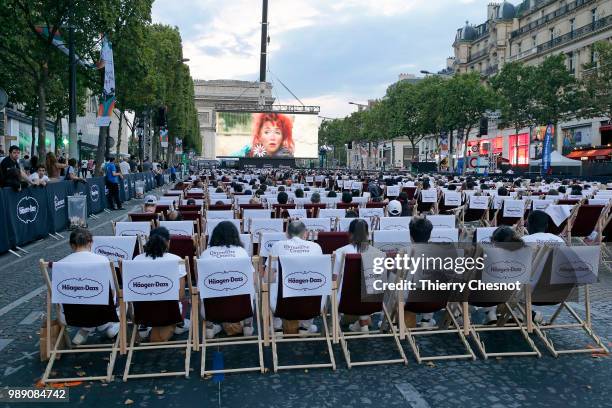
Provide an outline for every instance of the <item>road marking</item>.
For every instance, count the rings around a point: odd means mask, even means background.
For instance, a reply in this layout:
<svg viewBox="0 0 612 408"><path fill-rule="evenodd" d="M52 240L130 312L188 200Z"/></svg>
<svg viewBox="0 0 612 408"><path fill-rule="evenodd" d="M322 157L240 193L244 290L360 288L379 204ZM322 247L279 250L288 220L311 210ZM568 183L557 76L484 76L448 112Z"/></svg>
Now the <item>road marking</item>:
<svg viewBox="0 0 612 408"><path fill-rule="evenodd" d="M32 311L20 322L17 324L22 325L30 325L37 321L43 314L43 312L41 311Z"/></svg>
<svg viewBox="0 0 612 408"><path fill-rule="evenodd" d="M0 309L0 317L7 313L11 311L22 304L30 300L39 294L46 290L46 285L42 285L29 293L25 295L13 302L5 306Z"/></svg>
<svg viewBox="0 0 612 408"><path fill-rule="evenodd" d="M16 367L7 367L4 372L4 375L2 376L6 377L13 374L18 371L22 368L26 366L24 365L20 365Z"/></svg>
<svg viewBox="0 0 612 408"><path fill-rule="evenodd" d="M13 339L0 339L0 351L1 351L13 341Z"/></svg>
<svg viewBox="0 0 612 408"><path fill-rule="evenodd" d="M416 388L409 383L400 383L395 385L406 401L407 401L411 408L430 408L430 406L423 398Z"/></svg>

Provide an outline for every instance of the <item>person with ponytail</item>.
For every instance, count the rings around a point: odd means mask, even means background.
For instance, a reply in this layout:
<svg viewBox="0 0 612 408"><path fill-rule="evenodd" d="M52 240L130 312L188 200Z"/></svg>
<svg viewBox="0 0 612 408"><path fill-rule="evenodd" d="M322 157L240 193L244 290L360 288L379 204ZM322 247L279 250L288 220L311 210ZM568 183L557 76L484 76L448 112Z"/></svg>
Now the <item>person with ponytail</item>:
<svg viewBox="0 0 612 408"><path fill-rule="evenodd" d="M346 254L362 254L370 249L370 238L368 225L366 221L362 219L354 219L349 225L349 244L337 249L334 253L335 257L334 261L333 276L333 280L339 280L339 290L341 290L341 282L338 278L343 272L342 268L344 263L343 261ZM354 332L368 332L371 319L370 315L362 315L353 323L349 325L349 329Z"/></svg>
<svg viewBox="0 0 612 408"><path fill-rule="evenodd" d="M151 231L148 240L144 246L144 253L139 255L134 258L135 261L144 260L171 260L182 261L179 256L169 253L170 233L165 227L158 227ZM188 331L190 326L190 320L185 318L183 322L177 324L174 330L174 334L181 334ZM185 264L179 264L179 275L182 287L184 288L184 279L186 275ZM140 326L139 329L139 334L141 338L147 338L152 328ZM179 300L179 306L182 312L183 304ZM163 274L164 270L159 270L155 273ZM181 291L181 297L183 297L184 291Z"/></svg>

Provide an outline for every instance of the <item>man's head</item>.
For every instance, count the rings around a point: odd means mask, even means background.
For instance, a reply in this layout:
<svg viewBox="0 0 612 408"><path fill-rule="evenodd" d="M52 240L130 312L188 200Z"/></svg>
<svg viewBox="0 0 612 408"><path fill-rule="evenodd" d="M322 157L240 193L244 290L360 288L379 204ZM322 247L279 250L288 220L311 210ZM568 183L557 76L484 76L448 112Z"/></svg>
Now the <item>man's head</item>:
<svg viewBox="0 0 612 408"><path fill-rule="evenodd" d="M542 233L546 232L548 225L548 215L544 211L540 210L537 210L530 212L527 222L527 227L529 234Z"/></svg>
<svg viewBox="0 0 612 408"><path fill-rule="evenodd" d="M296 237L300 238L305 239L308 231L307 231L306 227L303 222L299 221L293 221L288 224L287 229L287 235L289 239Z"/></svg>
<svg viewBox="0 0 612 408"><path fill-rule="evenodd" d="M39 165L37 169L37 173L39 177L40 178L41 178L45 175L46 171L46 167L43 165Z"/></svg>
<svg viewBox="0 0 612 408"><path fill-rule="evenodd" d="M296 189L295 193L295 197L298 198L303 198L304 196L304 191L302 189L298 188L299 189Z"/></svg>
<svg viewBox="0 0 612 408"><path fill-rule="evenodd" d="M286 192L282 191L278 193L277 198L278 204L285 205L283 204L287 204L288 200L288 195Z"/></svg>
<svg viewBox="0 0 612 408"><path fill-rule="evenodd" d="M153 195L149 195L145 197L144 204L144 212L149 213L154 213L155 211L156 206L157 202L157 198Z"/></svg>
<svg viewBox="0 0 612 408"><path fill-rule="evenodd" d="M109 159L108 159L110 163L114 163L115 162L115 158L113 157L109 157Z"/></svg>
<svg viewBox="0 0 612 408"><path fill-rule="evenodd" d="M70 245L73 251L81 251L85 250L90 251L92 245L93 239L92 235L90 231L84 228L77 228L71 232L69 240Z"/></svg>
<svg viewBox="0 0 612 408"><path fill-rule="evenodd" d="M320 203L321 199L320 194L318 192L314 192L311 196L311 202L315 204L316 204Z"/></svg>
<svg viewBox="0 0 612 408"><path fill-rule="evenodd" d="M432 223L427 219L419 217L413 217L409 225L411 239L413 243L426 243L429 241L433 227Z"/></svg>
<svg viewBox="0 0 612 408"><path fill-rule="evenodd" d="M14 145L12 145L9 149L9 156L12 160L17 161L19 158L20 150L18 146Z"/></svg>

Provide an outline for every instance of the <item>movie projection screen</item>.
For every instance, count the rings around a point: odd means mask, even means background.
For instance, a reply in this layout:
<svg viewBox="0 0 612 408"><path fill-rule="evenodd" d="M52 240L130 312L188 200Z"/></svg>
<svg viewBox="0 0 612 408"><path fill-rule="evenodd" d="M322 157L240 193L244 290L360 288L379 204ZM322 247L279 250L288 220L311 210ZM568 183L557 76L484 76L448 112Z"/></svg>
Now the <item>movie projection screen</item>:
<svg viewBox="0 0 612 408"><path fill-rule="evenodd" d="M278 113L217 112L215 148L217 157L291 158L318 158L318 119L316 115L306 114L282 114Z"/></svg>

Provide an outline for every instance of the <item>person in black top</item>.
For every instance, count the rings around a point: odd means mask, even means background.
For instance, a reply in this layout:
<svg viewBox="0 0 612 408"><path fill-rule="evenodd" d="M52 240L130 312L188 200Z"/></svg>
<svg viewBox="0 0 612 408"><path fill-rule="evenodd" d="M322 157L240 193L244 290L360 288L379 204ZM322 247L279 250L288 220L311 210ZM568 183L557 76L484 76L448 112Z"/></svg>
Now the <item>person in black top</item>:
<svg viewBox="0 0 612 408"><path fill-rule="evenodd" d="M9 171L11 169L16 169L20 172L19 160L20 150L18 146L14 145L9 148L9 155L4 158L0 163L0 184L3 185L6 183Z"/></svg>

